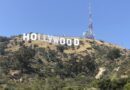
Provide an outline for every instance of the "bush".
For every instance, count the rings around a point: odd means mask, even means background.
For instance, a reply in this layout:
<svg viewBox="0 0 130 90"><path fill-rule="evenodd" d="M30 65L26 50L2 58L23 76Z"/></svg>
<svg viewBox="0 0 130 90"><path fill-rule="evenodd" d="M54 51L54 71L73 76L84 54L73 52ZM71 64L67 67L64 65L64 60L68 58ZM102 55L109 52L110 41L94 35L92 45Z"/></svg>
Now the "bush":
<svg viewBox="0 0 130 90"><path fill-rule="evenodd" d="M10 40L10 39L6 37L0 36L0 42L5 42Z"/></svg>
<svg viewBox="0 0 130 90"><path fill-rule="evenodd" d="M3 90L16 90L14 86L13 85L9 85Z"/></svg>
<svg viewBox="0 0 130 90"><path fill-rule="evenodd" d="M7 44L6 42L0 42L0 55L4 55L5 54L5 50L4 49L6 48Z"/></svg>
<svg viewBox="0 0 130 90"><path fill-rule="evenodd" d="M61 52L62 54L66 48L67 50L67 46L65 45L58 45L57 48L57 50Z"/></svg>
<svg viewBox="0 0 130 90"><path fill-rule="evenodd" d="M119 49L115 48L111 50L110 50L107 55L108 58L114 60L112 59L116 59L120 57L121 57L121 51Z"/></svg>
<svg viewBox="0 0 130 90"><path fill-rule="evenodd" d="M124 86L124 90L130 90L130 83L128 83Z"/></svg>
<svg viewBox="0 0 130 90"><path fill-rule="evenodd" d="M103 79L98 82L98 86L100 89L101 90L123 90L124 85L128 82L127 81L126 79L118 79L112 80L108 78L109 79ZM126 86L127 86L127 85L126 84ZM127 89L126 88L126 90L127 90ZM129 89L128 88L128 90L129 90Z"/></svg>

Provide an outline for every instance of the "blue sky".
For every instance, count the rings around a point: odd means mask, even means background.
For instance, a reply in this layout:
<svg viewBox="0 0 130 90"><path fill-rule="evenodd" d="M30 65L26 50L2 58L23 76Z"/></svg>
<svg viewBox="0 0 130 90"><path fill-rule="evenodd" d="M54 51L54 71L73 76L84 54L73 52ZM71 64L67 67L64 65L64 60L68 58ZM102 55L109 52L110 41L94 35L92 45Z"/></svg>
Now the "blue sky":
<svg viewBox="0 0 130 90"><path fill-rule="evenodd" d="M88 22L88 0L0 0L0 35L8 36L13 35L15 35L28 32L34 32L43 33L51 35L56 35L77 36L82 36L82 33L87 30ZM127 48L130 48L130 0L92 0L92 11L93 13L94 31L96 39L100 40L104 40Z"/></svg>

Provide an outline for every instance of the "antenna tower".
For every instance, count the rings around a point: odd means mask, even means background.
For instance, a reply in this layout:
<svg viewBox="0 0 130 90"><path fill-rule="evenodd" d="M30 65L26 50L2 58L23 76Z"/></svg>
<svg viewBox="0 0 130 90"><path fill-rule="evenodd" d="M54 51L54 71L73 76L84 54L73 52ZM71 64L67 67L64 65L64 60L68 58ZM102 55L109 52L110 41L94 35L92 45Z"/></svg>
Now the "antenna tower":
<svg viewBox="0 0 130 90"><path fill-rule="evenodd" d="M91 4L91 0L89 0L89 19L88 26L88 30L85 32L84 37L90 39L94 39L93 26L92 11L92 9L90 8L92 8Z"/></svg>

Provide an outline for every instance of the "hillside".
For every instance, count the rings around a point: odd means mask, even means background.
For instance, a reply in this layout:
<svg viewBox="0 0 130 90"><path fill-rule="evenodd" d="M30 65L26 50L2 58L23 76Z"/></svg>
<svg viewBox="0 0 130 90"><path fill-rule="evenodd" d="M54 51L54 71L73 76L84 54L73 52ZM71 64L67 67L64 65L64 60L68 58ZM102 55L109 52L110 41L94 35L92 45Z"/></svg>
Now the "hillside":
<svg viewBox="0 0 130 90"><path fill-rule="evenodd" d="M22 40L21 35L9 38L4 37L0 37L0 90L130 90L130 51L126 49L116 45L102 41L96 40L86 39L80 38L80 45L78 46L57 45L41 41L22 41Z"/></svg>

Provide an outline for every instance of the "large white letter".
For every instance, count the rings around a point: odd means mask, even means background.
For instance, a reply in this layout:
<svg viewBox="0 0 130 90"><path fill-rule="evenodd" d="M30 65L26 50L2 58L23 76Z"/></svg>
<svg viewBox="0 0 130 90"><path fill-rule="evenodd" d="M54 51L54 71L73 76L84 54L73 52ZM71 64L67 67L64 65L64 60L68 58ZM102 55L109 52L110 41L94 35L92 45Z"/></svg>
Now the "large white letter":
<svg viewBox="0 0 130 90"><path fill-rule="evenodd" d="M31 36L31 40L37 40L37 34L36 33L32 33Z"/></svg>
<svg viewBox="0 0 130 90"><path fill-rule="evenodd" d="M47 42L47 35L43 35L42 38L43 41Z"/></svg>
<svg viewBox="0 0 130 90"><path fill-rule="evenodd" d="M26 39L27 41L30 40L30 34L25 34L24 32L23 37L24 42Z"/></svg>
<svg viewBox="0 0 130 90"><path fill-rule="evenodd" d="M60 38L60 43L61 45L65 45L65 38Z"/></svg>
<svg viewBox="0 0 130 90"><path fill-rule="evenodd" d="M48 42L51 43L52 43L53 36L48 36Z"/></svg>
<svg viewBox="0 0 130 90"><path fill-rule="evenodd" d="M77 46L81 43L80 42L79 39L74 39L74 45Z"/></svg>
<svg viewBox="0 0 130 90"><path fill-rule="evenodd" d="M37 34L37 40L41 40L41 34Z"/></svg>
<svg viewBox="0 0 130 90"><path fill-rule="evenodd" d="M67 42L66 42L68 46L71 46L72 44L72 40L71 39L67 39Z"/></svg>
<svg viewBox="0 0 130 90"><path fill-rule="evenodd" d="M59 37L55 37L54 36L53 41L54 44L58 44L59 42Z"/></svg>

